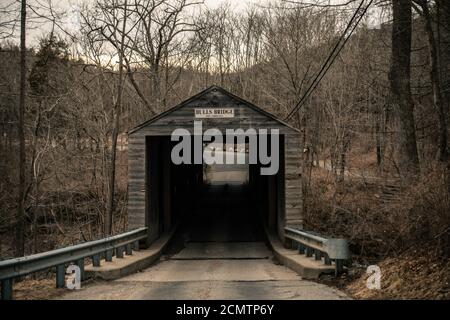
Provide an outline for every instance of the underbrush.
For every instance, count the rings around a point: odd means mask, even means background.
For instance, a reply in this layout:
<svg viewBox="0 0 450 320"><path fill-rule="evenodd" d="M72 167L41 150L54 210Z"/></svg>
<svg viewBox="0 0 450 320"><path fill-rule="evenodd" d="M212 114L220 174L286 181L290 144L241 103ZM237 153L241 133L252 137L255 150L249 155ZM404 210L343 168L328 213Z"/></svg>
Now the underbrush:
<svg viewBox="0 0 450 320"><path fill-rule="evenodd" d="M382 201L382 195L383 181L370 182L359 180L345 180L337 185L332 176L319 169L314 170L311 181L311 185L307 202L307 211L305 215L305 228L320 231L328 235L341 236L349 239L352 251L359 257L371 259L399 253L411 246L422 245L428 241L437 240L437 255L450 255L450 206L449 187L446 169L442 168L426 171L412 183L402 185L395 197L388 202Z"/></svg>
<svg viewBox="0 0 450 320"><path fill-rule="evenodd" d="M366 285L368 276L362 268L356 273L352 280L342 288L354 297L360 299L450 299L450 260L447 258L434 253L439 244L432 241L427 243L421 248L411 247L399 255L387 258L378 263L381 271L381 290L369 290Z"/></svg>
<svg viewBox="0 0 450 320"><path fill-rule="evenodd" d="M52 151L56 161L43 164L42 173L38 181L27 175L27 195L25 203L25 255L46 251L100 238L104 236L103 232L104 218L106 210L106 200L108 193L108 183L106 167L99 154L90 154L90 150L72 150L58 149ZM0 182L0 260L14 257L15 234L17 203L18 172L16 155L16 151L13 147L8 154L8 158L2 159L4 166L0 166L0 174L3 178ZM127 163L127 151L118 153L116 168L116 186L113 234L126 231Z"/></svg>
<svg viewBox="0 0 450 320"><path fill-rule="evenodd" d="M55 249L101 238L104 236L102 229L105 209L101 206L102 200L98 194L91 192L62 191L58 192L47 193L45 198L41 199L39 207L29 207L27 211L25 253L26 255ZM10 218L5 220L0 233L0 260L14 257L14 228L13 217L10 213ZM126 192L118 191L115 198L115 205L113 234L123 232L126 228ZM8 212L4 211L2 215L7 216Z"/></svg>
<svg viewBox="0 0 450 320"><path fill-rule="evenodd" d="M383 187L386 182L382 180L364 181L362 179L346 180L338 184L331 174L321 169L313 169L305 219L305 229L318 231L330 236L343 237L349 240L351 250L354 255L354 267L344 286L347 290L357 298L449 298L450 250L450 187L447 168L436 165L433 169L423 170L420 176L409 182L398 181L399 189L389 201L383 199ZM378 264L382 271L382 290L368 290L365 285L366 274L364 266Z"/></svg>

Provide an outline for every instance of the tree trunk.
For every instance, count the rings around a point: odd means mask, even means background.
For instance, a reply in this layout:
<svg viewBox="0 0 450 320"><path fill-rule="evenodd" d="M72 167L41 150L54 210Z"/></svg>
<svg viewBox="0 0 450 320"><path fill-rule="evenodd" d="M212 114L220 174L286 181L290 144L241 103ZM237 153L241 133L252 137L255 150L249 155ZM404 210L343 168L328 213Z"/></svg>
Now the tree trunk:
<svg viewBox="0 0 450 320"><path fill-rule="evenodd" d="M153 107L157 115L158 114L162 112L163 112L161 105L161 88L160 83L161 79L159 61L158 61L151 68L152 90L152 95L154 102L154 107Z"/></svg>
<svg viewBox="0 0 450 320"><path fill-rule="evenodd" d="M439 60L438 58L441 83L441 90L443 101L442 101L445 114L446 114L447 126L450 120L449 118L450 102L450 1L446 0L436 0L437 18L438 24L437 28L438 32L438 44L439 42L438 52ZM448 188L447 189L450 193L450 161L447 161L446 179ZM450 151L447 148L447 157Z"/></svg>
<svg viewBox="0 0 450 320"><path fill-rule="evenodd" d="M413 109L413 103L411 95L410 80L410 59L411 49L412 17L411 0L393 0L392 49L391 63L389 77L393 104L399 121L399 130L397 139L398 151L398 163L400 170L403 175L411 175L418 171L419 164L416 140Z"/></svg>
<svg viewBox="0 0 450 320"><path fill-rule="evenodd" d="M381 139L381 129L380 127L381 117L378 112L375 117L375 131L376 147L376 151L377 165L378 169L381 169L382 164L383 154Z"/></svg>
<svg viewBox="0 0 450 320"><path fill-rule="evenodd" d="M16 231L15 240L15 256L24 256L25 232L25 213L24 209L25 193L25 178L26 162L25 145L24 122L26 91L26 0L22 0L21 5L21 23L20 46L20 92L19 99L18 122L19 155L19 173L18 200L15 233Z"/></svg>
<svg viewBox="0 0 450 320"><path fill-rule="evenodd" d="M437 27L438 35L438 65L441 88L442 107L448 130L450 103L450 1L446 0L436 0L437 14L437 19L438 23ZM448 160L450 150L448 148L448 134L447 137L447 147L446 154Z"/></svg>
<svg viewBox="0 0 450 320"><path fill-rule="evenodd" d="M433 101L434 105L438 112L439 120L439 144L438 159L441 161L447 161L447 113L444 106L441 91L441 80L439 75L438 54L437 46L435 40L434 31L432 25L432 20L428 5L428 1L421 1L421 7L428 39L430 67L430 78L432 83Z"/></svg>
<svg viewBox="0 0 450 320"><path fill-rule="evenodd" d="M123 27L120 46L116 46L120 48L118 53L119 57L119 72L117 88L118 88L117 97L113 112L114 117L113 122L111 156L109 171L109 194L107 206L107 211L105 219L105 234L108 235L112 234L113 228L113 218L114 208L115 188L116 163L117 147L117 143L119 131L121 109L122 107L123 78L124 58L124 53L125 31L127 19L127 3L125 0L124 7L124 14Z"/></svg>
<svg viewBox="0 0 450 320"><path fill-rule="evenodd" d="M119 86L118 100L116 103L115 109L113 113L114 115L113 127L112 136L111 157L109 171L109 192L107 208L107 213L105 219L105 235L109 235L112 234L112 230L114 207L115 190L116 158L117 141L118 137L119 127L120 108L121 108L119 100L121 95L121 90ZM121 76L118 77L121 78Z"/></svg>
<svg viewBox="0 0 450 320"><path fill-rule="evenodd" d="M139 87L139 86L134 77L134 75L129 63L129 62L124 56L124 60L127 70L127 74L128 78L130 81L136 92L149 111L151 111L151 112L152 117L155 113L156 115L156 109L152 106L143 93Z"/></svg>
<svg viewBox="0 0 450 320"><path fill-rule="evenodd" d="M339 166L340 166L339 170L339 174L336 180L340 183L344 182L345 178L346 160L346 154L348 150L349 144L349 142L345 134L344 132L344 134L341 143L341 147L339 157ZM347 130L344 127L343 130Z"/></svg>

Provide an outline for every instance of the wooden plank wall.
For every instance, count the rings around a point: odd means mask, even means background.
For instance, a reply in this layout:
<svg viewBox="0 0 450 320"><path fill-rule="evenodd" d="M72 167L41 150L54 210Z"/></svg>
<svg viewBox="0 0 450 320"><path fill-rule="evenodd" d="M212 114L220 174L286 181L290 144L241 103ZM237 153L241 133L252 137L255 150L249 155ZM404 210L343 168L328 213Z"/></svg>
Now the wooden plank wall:
<svg viewBox="0 0 450 320"><path fill-rule="evenodd" d="M194 120L203 120L203 131L209 128L219 128L224 135L226 129L248 128L261 129L279 129L280 134L285 135L285 207L285 213L279 218L279 236L284 239L283 228L285 224L301 226L303 221L302 212L301 191L301 153L300 136L299 132L283 124L252 108L243 101L237 100L220 89L210 88L196 99L189 101L181 107L170 113L130 133L128 149L129 157L129 168L128 225L130 230L146 225L146 204L147 198L146 193L151 192L151 186L146 186L146 175L145 171L146 165L146 136L170 136L173 131L178 128L184 128L193 133ZM235 118L205 119L194 119L194 108L206 108L204 107L235 108Z"/></svg>

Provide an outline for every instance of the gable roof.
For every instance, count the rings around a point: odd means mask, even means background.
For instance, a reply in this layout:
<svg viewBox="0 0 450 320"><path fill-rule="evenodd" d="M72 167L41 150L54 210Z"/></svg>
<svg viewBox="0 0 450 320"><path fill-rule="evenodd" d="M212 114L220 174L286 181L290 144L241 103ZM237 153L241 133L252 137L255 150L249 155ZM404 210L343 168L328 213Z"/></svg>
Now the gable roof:
<svg viewBox="0 0 450 320"><path fill-rule="evenodd" d="M204 95L212 91L219 91L233 99L260 113L285 126L291 129L300 133L300 130L290 125L284 121L278 118L272 114L258 107L252 103L241 98L233 94L221 87L216 85L213 85L193 96L173 107L159 114L135 127L129 130L128 134L134 133L142 128L147 126L161 118L162 118L175 111L180 109L189 103L198 99Z"/></svg>

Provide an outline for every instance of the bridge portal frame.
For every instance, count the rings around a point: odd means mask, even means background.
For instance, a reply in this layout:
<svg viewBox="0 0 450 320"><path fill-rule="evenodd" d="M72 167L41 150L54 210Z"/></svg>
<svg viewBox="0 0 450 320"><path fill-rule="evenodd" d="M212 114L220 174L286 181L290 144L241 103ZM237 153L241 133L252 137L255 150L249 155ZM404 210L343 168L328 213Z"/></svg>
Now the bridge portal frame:
<svg viewBox="0 0 450 320"><path fill-rule="evenodd" d="M170 136L175 129L182 128L187 130L193 134L193 126L194 120L202 120L203 130L216 128L225 133L227 129L241 129L246 130L253 127L258 133L260 129L278 129L283 142L280 148L282 161L280 170L282 174L268 179L277 179L277 188L278 196L282 198L273 208L276 212L276 227L280 240L285 241L284 229L286 225L303 228L302 177L302 158L301 131L293 127L260 108L218 86L212 86L182 102L176 106L135 127L128 132L128 228L131 230L142 227L148 227L149 231L147 245L159 237L164 228L160 228L161 222L150 215L152 203L150 203L152 188L149 170L149 160L152 156L149 145L149 139ZM231 108L235 111L233 117L195 119L195 109L202 108ZM168 227L172 224L170 213L161 215ZM160 161L162 167L167 165L171 158ZM163 185L158 187L163 190L168 187ZM167 145L161 144L161 148L166 149ZM273 183L268 183L269 188L273 188ZM272 195L274 190L269 190L268 195ZM164 150L166 154L170 155L170 151ZM162 169L165 173L170 171Z"/></svg>

